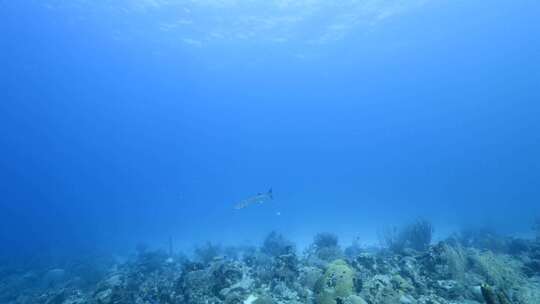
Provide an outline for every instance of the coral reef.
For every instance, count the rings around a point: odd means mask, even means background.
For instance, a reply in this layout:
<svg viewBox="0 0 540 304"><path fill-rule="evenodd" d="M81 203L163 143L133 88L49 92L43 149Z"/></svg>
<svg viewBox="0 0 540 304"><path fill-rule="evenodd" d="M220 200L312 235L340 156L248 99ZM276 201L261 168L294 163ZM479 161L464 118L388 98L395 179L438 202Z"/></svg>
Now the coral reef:
<svg viewBox="0 0 540 304"><path fill-rule="evenodd" d="M216 258L222 255L223 253L221 246L210 243L212 242L207 242L205 245L197 247L194 252L196 259L205 264L208 264Z"/></svg>
<svg viewBox="0 0 540 304"><path fill-rule="evenodd" d="M57 264L33 263L23 267L4 263L0 264L0 303L13 304L201 304L452 304L533 304L540 303L540 242L532 239L513 239L492 234L474 232L474 242L465 241L459 235L430 245L430 225L425 222L418 222L398 231L400 250L367 250L357 245L347 251L346 259L340 248L337 236L326 233L317 235L312 245L302 254L297 254L294 244L279 233L270 233L259 247L230 247L226 250L209 243L197 249L191 257L142 247L126 260L119 261L109 257L81 256ZM483 244L494 243L505 243L503 247L496 246L489 250Z"/></svg>
<svg viewBox="0 0 540 304"><path fill-rule="evenodd" d="M264 253L274 257L290 254L296 251L294 243L288 240L282 235L274 231L265 238L261 251Z"/></svg>
<svg viewBox="0 0 540 304"><path fill-rule="evenodd" d="M419 251L426 251L432 241L433 229L432 224L426 220L420 219L400 229L393 227L382 232L379 237L382 245L392 251L398 253L408 249Z"/></svg>
<svg viewBox="0 0 540 304"><path fill-rule="evenodd" d="M511 239L503 237L493 229L486 227L479 229L465 229L461 231L457 238L462 245L466 247L471 247L483 250L488 250L494 252L501 253L506 251L508 247L508 243Z"/></svg>

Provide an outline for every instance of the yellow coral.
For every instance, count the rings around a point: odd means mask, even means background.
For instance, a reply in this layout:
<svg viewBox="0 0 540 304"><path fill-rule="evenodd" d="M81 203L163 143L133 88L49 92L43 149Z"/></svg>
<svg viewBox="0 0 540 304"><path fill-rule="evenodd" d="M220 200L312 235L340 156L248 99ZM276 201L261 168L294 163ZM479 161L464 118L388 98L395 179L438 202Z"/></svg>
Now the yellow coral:
<svg viewBox="0 0 540 304"><path fill-rule="evenodd" d="M328 265L323 277L318 281L318 293L317 302L320 304L336 304L338 298L343 299L353 294L354 290L354 282L355 272L344 260L338 259Z"/></svg>

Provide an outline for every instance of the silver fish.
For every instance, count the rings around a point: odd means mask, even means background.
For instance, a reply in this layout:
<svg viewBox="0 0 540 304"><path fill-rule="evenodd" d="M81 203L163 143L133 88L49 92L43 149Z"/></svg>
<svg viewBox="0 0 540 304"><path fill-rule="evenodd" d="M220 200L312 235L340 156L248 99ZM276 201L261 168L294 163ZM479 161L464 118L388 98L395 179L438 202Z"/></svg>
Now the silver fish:
<svg viewBox="0 0 540 304"><path fill-rule="evenodd" d="M240 210L249 206L257 203L261 204L268 201L273 200L273 194L272 189L268 189L270 190L265 193L258 193L257 195L253 196L241 201L234 206L234 209Z"/></svg>

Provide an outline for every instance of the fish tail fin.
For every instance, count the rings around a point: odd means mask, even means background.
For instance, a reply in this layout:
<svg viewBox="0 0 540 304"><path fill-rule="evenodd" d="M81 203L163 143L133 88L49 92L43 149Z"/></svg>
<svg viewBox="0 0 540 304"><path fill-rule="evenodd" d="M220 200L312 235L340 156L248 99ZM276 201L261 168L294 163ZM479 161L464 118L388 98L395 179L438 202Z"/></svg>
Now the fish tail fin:
<svg viewBox="0 0 540 304"><path fill-rule="evenodd" d="M273 193L272 188L270 188L267 193L271 200L272 199L273 201Z"/></svg>

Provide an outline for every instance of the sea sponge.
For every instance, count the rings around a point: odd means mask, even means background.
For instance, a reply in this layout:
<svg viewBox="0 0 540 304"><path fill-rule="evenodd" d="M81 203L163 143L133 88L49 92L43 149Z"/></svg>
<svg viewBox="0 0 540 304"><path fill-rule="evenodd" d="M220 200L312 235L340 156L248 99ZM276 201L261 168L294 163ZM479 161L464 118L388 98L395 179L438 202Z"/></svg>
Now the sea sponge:
<svg viewBox="0 0 540 304"><path fill-rule="evenodd" d="M344 260L338 259L328 265L324 274L317 283L316 289L318 293L317 298L317 303L322 304L334 304L338 303L338 299L343 300L354 293L354 286L355 272Z"/></svg>

